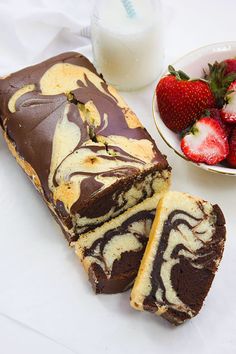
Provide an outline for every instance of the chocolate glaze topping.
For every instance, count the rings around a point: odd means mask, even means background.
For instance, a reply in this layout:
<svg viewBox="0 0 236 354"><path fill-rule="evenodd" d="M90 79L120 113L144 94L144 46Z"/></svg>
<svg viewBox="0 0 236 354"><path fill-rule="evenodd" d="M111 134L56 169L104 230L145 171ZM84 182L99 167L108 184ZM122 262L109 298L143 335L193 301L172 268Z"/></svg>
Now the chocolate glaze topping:
<svg viewBox="0 0 236 354"><path fill-rule="evenodd" d="M31 96L28 100L29 93L22 96L26 96L26 102L18 103L16 107L18 110L14 113L9 113L6 125L6 130L9 137L15 144L18 152L33 168L36 172L39 178L47 200L51 201L51 192L48 185L48 178L50 169L52 150L52 142L56 125L59 118L62 117L65 107L67 101L65 95L57 95L57 97L46 96L43 100L38 93L31 93ZM33 118L32 115L32 108L33 110ZM21 97L21 102L23 98Z"/></svg>

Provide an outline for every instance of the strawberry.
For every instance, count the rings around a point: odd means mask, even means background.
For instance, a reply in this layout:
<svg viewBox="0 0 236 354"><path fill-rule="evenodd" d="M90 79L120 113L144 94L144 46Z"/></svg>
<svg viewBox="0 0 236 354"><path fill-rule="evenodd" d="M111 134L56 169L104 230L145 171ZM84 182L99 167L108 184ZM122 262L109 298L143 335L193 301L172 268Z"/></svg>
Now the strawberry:
<svg viewBox="0 0 236 354"><path fill-rule="evenodd" d="M207 116L212 118L216 120L221 124L223 124L221 118L221 110L216 108L209 108L211 109L207 109L205 112L205 117ZM204 115L203 116L204 118Z"/></svg>
<svg viewBox="0 0 236 354"><path fill-rule="evenodd" d="M191 81L189 77L180 70L176 72L173 67L169 66L170 75L163 77L159 82L156 88L156 94L158 106L161 118L167 127L174 132L180 132L192 124L196 119L200 117L204 110L215 106L215 100L207 82L205 82L199 79Z"/></svg>
<svg viewBox="0 0 236 354"><path fill-rule="evenodd" d="M229 151L229 147L226 134L220 123L213 119L208 117L203 117L196 122L193 126L190 132L182 138L181 143L181 148L184 154L191 160L195 162L203 162L207 164L212 165L216 164L225 159Z"/></svg>
<svg viewBox="0 0 236 354"><path fill-rule="evenodd" d="M236 168L236 127L234 127L232 131L231 135L229 139L229 153L226 160L227 160L228 164L232 167Z"/></svg>
<svg viewBox="0 0 236 354"><path fill-rule="evenodd" d="M225 65L226 63L226 68L225 73L228 74L234 72L236 72L236 59L232 58L234 59L228 59L224 60Z"/></svg>
<svg viewBox="0 0 236 354"><path fill-rule="evenodd" d="M211 90L215 96L217 109L218 108L222 108L225 103L225 96L227 92L228 88L233 81L236 80L236 72L228 72L227 69L227 65L226 61L219 63L217 61L213 64L208 64L208 72L207 74L204 70L205 75L204 79L205 78L209 83Z"/></svg>
<svg viewBox="0 0 236 354"><path fill-rule="evenodd" d="M221 113L221 117L223 121L224 122L232 124L236 124L236 80L232 82L227 91L225 101L226 99L226 102L222 109Z"/></svg>
<svg viewBox="0 0 236 354"><path fill-rule="evenodd" d="M223 129L225 130L227 136L229 137L230 134L232 129L232 125L226 123L222 121L221 114L221 110L216 108L212 108L205 111L205 116L208 116L218 121Z"/></svg>

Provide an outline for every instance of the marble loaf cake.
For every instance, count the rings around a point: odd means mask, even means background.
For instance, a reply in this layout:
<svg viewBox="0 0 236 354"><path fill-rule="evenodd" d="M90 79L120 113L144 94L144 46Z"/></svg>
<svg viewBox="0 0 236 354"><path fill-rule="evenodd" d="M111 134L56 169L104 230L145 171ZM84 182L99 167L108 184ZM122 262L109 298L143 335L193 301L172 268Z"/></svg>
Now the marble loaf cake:
<svg viewBox="0 0 236 354"><path fill-rule="evenodd" d="M181 192L167 192L158 204L157 211L150 234L149 239L131 295L131 305L138 310L145 310L160 315L172 323L177 325L197 315L210 288L223 253L226 232L224 215L218 205L213 205L206 201Z"/></svg>
<svg viewBox="0 0 236 354"><path fill-rule="evenodd" d="M71 52L59 55L39 64L14 73L0 80L0 124L3 129L5 139L11 152L42 195L48 206L63 230L69 242L76 241L82 233L88 232L117 216L146 199L166 189L169 183L170 169L166 159L159 151L149 134L115 89L107 85L102 76L98 74L89 60L80 54Z"/></svg>

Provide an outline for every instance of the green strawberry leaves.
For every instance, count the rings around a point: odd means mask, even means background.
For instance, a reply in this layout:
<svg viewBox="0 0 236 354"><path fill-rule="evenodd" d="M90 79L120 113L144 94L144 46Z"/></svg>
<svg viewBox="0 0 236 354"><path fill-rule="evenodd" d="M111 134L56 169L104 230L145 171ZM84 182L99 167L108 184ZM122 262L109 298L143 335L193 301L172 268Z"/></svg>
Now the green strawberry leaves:
<svg viewBox="0 0 236 354"><path fill-rule="evenodd" d="M169 65L168 68L169 73L174 76L175 76L177 80L182 81L187 81L191 78L188 75L181 70L176 71L173 66Z"/></svg>
<svg viewBox="0 0 236 354"><path fill-rule="evenodd" d="M225 103L225 96L227 92L227 90L231 83L236 80L236 72L232 73L226 74L226 63L224 62L218 63L216 60L214 64L208 64L209 72L210 73L206 73L204 70L205 77L208 81L211 89L216 99L216 104L218 108L222 108Z"/></svg>

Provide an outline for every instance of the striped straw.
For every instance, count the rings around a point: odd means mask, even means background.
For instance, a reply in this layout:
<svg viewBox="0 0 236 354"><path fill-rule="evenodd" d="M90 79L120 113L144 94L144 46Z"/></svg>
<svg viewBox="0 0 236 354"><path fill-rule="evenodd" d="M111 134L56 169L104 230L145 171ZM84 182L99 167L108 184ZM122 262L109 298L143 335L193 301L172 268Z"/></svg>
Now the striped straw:
<svg viewBox="0 0 236 354"><path fill-rule="evenodd" d="M133 4L131 0L121 0L124 7L129 18L133 18L137 15L136 14Z"/></svg>

